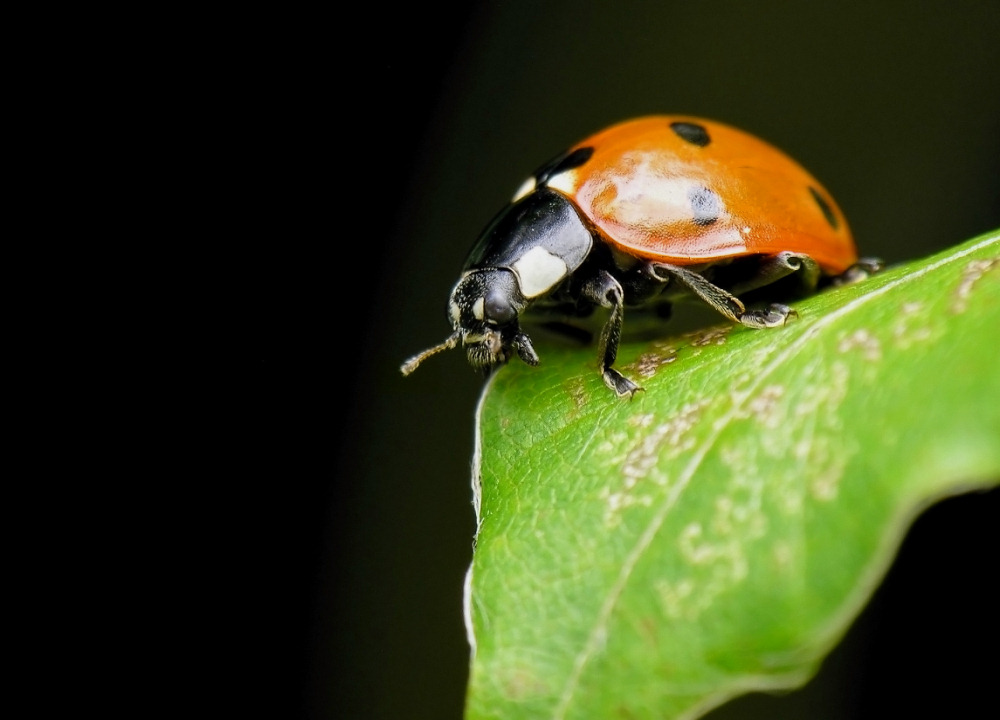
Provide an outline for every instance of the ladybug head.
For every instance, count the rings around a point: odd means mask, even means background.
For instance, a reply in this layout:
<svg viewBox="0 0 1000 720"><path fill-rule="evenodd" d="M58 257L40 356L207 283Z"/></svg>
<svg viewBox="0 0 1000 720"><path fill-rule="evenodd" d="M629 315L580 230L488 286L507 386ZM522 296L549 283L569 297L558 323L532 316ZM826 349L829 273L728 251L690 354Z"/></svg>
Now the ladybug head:
<svg viewBox="0 0 1000 720"><path fill-rule="evenodd" d="M454 348L460 342L466 351L469 362L473 367L487 374L494 368L507 362L515 352L526 362L533 365L539 362L527 335L520 330L518 317L528 304L519 289L517 280L511 271L503 269L478 269L466 272L453 289L448 306L449 315L454 331L444 342L423 352L407 361L401 368L404 375L408 375L426 358L443 350Z"/></svg>

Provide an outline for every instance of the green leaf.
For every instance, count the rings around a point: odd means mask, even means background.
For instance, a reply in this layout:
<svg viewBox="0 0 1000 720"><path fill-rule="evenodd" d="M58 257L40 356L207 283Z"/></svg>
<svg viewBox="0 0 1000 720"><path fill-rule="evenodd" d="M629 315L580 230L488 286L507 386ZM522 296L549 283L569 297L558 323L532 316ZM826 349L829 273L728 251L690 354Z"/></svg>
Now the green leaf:
<svg viewBox="0 0 1000 720"><path fill-rule="evenodd" d="M615 398L598 377L595 349L539 348L542 364L534 369L514 361L493 378L480 403L475 475L479 529L466 597L473 656L467 718L693 718L740 692L795 687L809 679L879 583L912 520L928 504L944 496L995 485L1000 477L1000 384L995 345L1000 334L1000 230L926 260L891 269L864 282L820 294L797 305L799 319L774 331L728 326L622 348L617 367L646 388L631 401Z"/></svg>

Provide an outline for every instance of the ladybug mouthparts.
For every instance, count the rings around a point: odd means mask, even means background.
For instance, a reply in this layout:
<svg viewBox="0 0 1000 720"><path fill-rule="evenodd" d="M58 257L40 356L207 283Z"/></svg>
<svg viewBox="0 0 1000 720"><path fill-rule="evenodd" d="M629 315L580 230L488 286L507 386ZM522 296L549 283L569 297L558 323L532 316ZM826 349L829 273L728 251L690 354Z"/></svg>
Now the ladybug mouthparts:
<svg viewBox="0 0 1000 720"><path fill-rule="evenodd" d="M501 332L494 329L486 329L485 333L465 333L462 338L470 366L487 374L495 366L505 364L509 358L509 353L505 350Z"/></svg>

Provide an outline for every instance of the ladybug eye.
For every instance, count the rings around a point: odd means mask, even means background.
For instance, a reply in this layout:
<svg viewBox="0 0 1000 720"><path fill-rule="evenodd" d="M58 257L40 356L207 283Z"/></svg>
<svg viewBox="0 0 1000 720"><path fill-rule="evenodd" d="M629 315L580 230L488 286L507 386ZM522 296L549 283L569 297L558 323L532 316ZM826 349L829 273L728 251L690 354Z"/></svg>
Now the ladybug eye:
<svg viewBox="0 0 1000 720"><path fill-rule="evenodd" d="M484 297L484 319L488 322L503 325L511 322L517 317L517 313L505 295L495 290Z"/></svg>

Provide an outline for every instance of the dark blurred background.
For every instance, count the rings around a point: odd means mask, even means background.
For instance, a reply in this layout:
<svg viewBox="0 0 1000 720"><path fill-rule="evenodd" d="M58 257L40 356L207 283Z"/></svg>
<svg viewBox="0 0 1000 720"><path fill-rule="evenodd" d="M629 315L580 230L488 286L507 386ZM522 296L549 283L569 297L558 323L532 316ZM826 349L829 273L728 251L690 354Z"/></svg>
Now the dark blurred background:
<svg viewBox="0 0 1000 720"><path fill-rule="evenodd" d="M261 95L254 103L251 182L261 184L245 209L252 240L233 251L238 294L225 309L238 328L234 374L244 391L228 419L240 438L235 463L243 482L232 490L242 529L227 553L244 569L234 577L252 636L245 654L255 669L248 697L273 699L279 717L449 719L461 716L468 659L462 620L462 580L471 555L474 524L469 483L474 407L482 383L456 351L435 358L404 380L398 364L449 334L443 306L475 235L532 169L566 146L615 121L650 113L686 113L726 121L771 141L802 162L838 198L862 251L895 262L918 258L1000 226L1000 3L993 0L640 3L472 0L451 6L353 7L342 16L290 18L246 42L258 48ZM965 655L982 641L995 648L997 595L986 586L984 564L996 550L996 492L947 502L923 516L883 590L814 683L784 700L744 700L742 717L879 717L888 704L948 697L974 703L994 676Z"/></svg>

